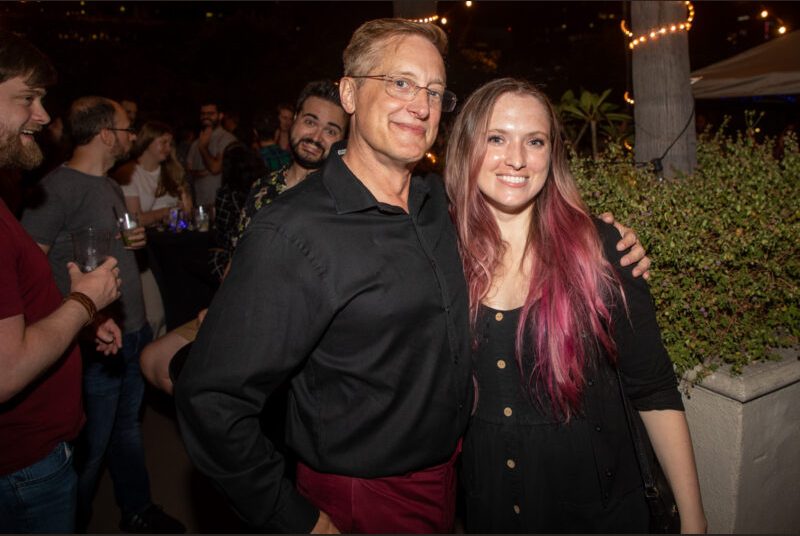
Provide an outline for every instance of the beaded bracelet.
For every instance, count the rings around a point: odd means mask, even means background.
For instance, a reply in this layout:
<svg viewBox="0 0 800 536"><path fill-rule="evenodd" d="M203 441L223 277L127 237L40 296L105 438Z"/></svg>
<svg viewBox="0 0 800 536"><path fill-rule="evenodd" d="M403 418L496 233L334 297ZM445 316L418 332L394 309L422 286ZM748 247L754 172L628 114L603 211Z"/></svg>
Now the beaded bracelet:
<svg viewBox="0 0 800 536"><path fill-rule="evenodd" d="M97 309L95 304L90 297L83 293L79 292L72 292L64 298L64 302L70 300L74 300L81 304L86 310L89 316L89 318L86 323L85 326L90 324L93 320L97 312Z"/></svg>

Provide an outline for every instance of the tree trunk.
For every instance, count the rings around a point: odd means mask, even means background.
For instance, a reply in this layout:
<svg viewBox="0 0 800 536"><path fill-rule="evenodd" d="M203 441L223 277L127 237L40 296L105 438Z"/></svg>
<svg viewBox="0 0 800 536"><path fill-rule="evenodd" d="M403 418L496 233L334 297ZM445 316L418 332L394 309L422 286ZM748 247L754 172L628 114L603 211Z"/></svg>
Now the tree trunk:
<svg viewBox="0 0 800 536"><path fill-rule="evenodd" d="M635 130L635 159L640 162L649 162L660 157L666 152L662 160L665 177L672 178L679 173L690 174L696 166L696 139L693 114L694 102L690 87L690 73L687 32L679 31L672 34L668 32L657 39L650 39L634 48L632 58ZM631 3L632 32L637 36L666 25L682 23L686 18L686 7L683 1L642 1L636 0Z"/></svg>
<svg viewBox="0 0 800 536"><path fill-rule="evenodd" d="M597 121L593 120L590 122L591 130L591 134L592 154L593 160L597 160L598 156L597 133Z"/></svg>

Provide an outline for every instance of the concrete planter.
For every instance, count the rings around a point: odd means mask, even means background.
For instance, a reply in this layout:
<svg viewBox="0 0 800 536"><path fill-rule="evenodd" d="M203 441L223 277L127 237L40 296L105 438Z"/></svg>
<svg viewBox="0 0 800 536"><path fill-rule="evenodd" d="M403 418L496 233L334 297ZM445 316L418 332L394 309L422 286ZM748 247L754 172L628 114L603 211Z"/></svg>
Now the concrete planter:
<svg viewBox="0 0 800 536"><path fill-rule="evenodd" d="M701 385L690 388L684 399L697 462L703 500L709 524L709 533L800 533L800 356L796 350L782 350L782 361L758 363L745 367L743 375L731 376L728 369L723 368L703 380Z"/></svg>

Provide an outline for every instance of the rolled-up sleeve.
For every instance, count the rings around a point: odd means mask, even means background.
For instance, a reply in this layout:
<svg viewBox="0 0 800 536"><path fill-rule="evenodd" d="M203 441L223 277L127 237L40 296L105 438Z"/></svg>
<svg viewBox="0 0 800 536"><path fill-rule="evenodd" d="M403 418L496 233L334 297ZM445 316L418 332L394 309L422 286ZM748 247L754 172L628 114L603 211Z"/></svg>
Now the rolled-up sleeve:
<svg viewBox="0 0 800 536"><path fill-rule="evenodd" d="M178 420L189 455L198 468L217 483L239 515L257 529L295 533L310 532L318 517L318 510L299 494L284 476L284 460L260 429L259 416L269 396L295 368L302 366L333 315L332 293L325 283L324 270L301 243L282 233L278 227L262 218L254 221L237 249L230 274L214 298L175 390Z"/></svg>

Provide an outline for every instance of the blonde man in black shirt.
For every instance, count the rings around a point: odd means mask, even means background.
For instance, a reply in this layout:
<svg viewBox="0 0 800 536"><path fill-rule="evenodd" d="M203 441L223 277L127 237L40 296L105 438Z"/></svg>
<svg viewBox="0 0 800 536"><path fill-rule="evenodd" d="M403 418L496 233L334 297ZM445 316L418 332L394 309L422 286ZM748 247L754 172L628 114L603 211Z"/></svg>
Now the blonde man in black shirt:
<svg viewBox="0 0 800 536"><path fill-rule="evenodd" d="M472 404L472 388L466 286L441 178L411 176L414 167L435 140L441 114L455 109L455 96L446 87L444 60L446 36L437 26L398 19L382 19L365 23L355 32L343 55L345 76L339 81L342 105L351 118L348 142L334 145L324 167L281 196L254 217L237 248L230 273L214 300L175 390L179 421L187 448L195 464L222 488L238 513L258 530L321 533L352 532L379 533L452 532L455 507L455 461ZM285 442L299 457L296 486L284 477L284 461L260 431L258 417L270 394L288 376L291 380Z"/></svg>

